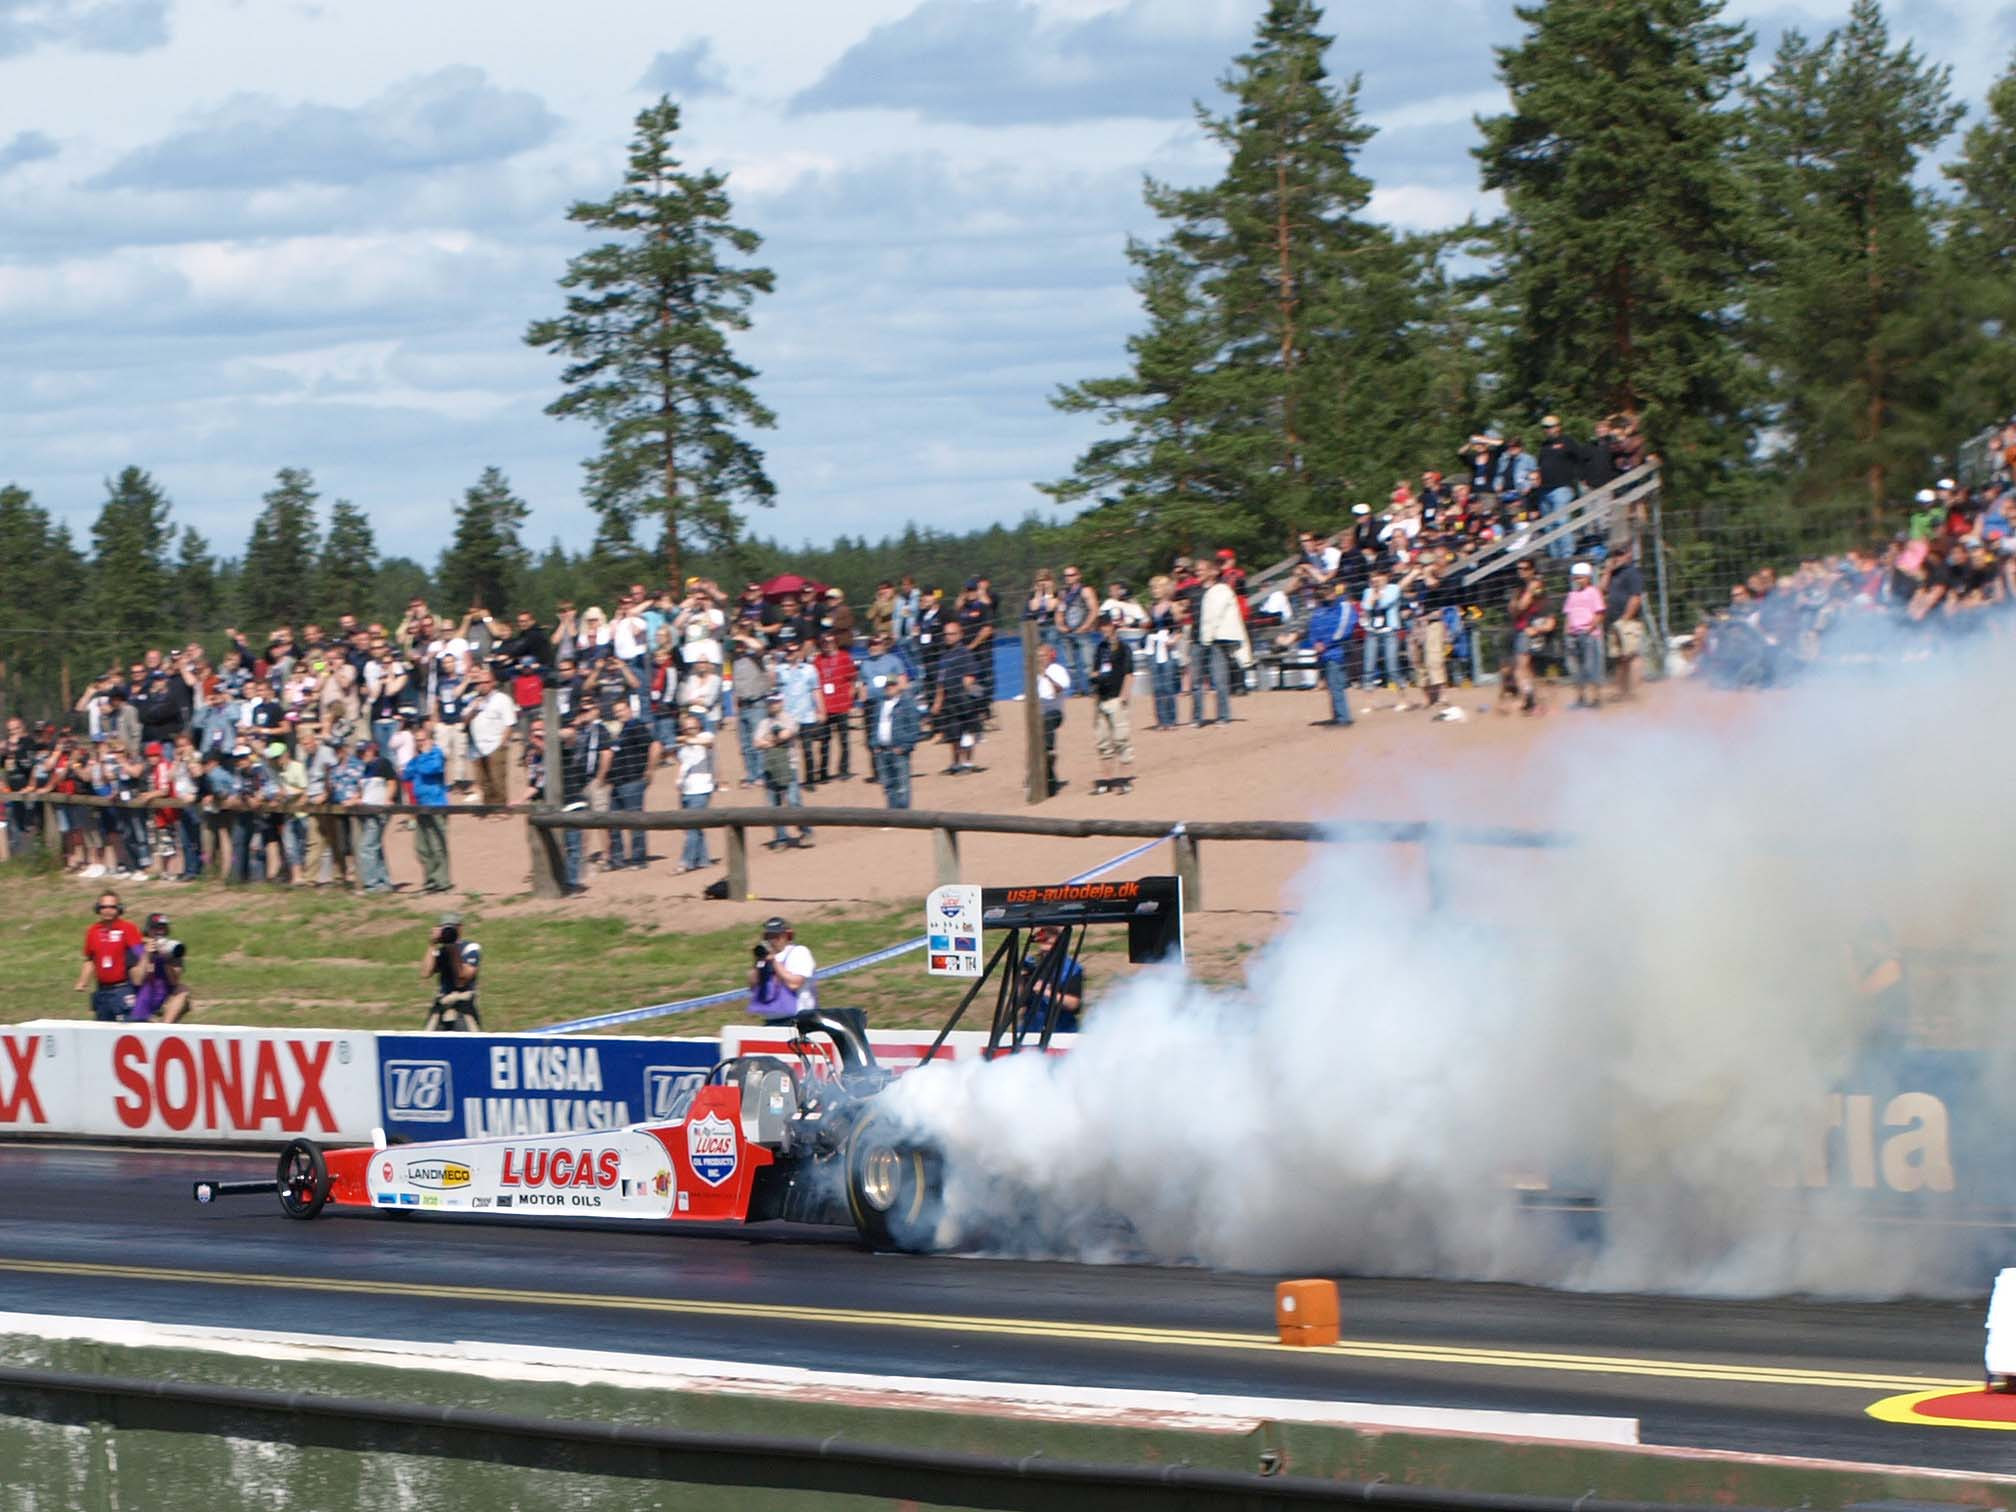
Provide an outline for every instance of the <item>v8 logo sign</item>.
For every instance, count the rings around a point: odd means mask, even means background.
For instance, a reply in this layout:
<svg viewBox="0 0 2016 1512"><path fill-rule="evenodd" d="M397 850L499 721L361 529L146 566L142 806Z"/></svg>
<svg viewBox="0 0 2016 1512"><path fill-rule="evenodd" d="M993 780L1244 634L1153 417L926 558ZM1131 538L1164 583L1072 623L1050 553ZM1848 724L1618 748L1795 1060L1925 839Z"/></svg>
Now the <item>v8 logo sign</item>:
<svg viewBox="0 0 2016 1512"><path fill-rule="evenodd" d="M446 1060L387 1060L383 1066L383 1085L386 1118L423 1123L446 1123L453 1120L454 1106L451 1068Z"/></svg>
<svg viewBox="0 0 2016 1512"><path fill-rule="evenodd" d="M675 1067L656 1066L645 1069L645 1117L650 1120L671 1122L683 1117L695 1093L706 1079L704 1073L681 1070Z"/></svg>

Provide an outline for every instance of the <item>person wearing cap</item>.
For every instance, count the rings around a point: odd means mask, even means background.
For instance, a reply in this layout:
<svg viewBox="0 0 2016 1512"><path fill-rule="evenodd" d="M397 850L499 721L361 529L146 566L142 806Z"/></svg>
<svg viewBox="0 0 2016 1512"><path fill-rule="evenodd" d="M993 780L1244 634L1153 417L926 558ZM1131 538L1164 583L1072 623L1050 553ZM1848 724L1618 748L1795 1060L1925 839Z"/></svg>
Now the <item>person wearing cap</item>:
<svg viewBox="0 0 2016 1512"><path fill-rule="evenodd" d="M1586 465L1585 451L1579 442L1566 435L1559 417L1550 413L1542 419L1543 438L1537 459L1541 511L1544 516L1551 516L1567 509L1576 497ZM1574 541L1565 533L1548 543L1547 552L1551 558L1566 559L1574 554Z"/></svg>
<svg viewBox="0 0 2016 1512"><path fill-rule="evenodd" d="M1514 435L1507 438L1499 455L1495 480L1495 489L1504 517L1509 518L1524 508L1538 481L1538 465L1534 457L1524 451L1522 436Z"/></svg>
<svg viewBox="0 0 2016 1512"><path fill-rule="evenodd" d="M186 979L186 947L172 936L169 915L157 911L146 916L135 978L137 986L131 1016L136 1021L159 1019L162 1024L173 1024L187 1016L193 1003Z"/></svg>
<svg viewBox="0 0 2016 1512"><path fill-rule="evenodd" d="M1330 717L1315 723L1332 728L1349 728L1354 722L1349 702L1349 652L1358 627L1358 609L1346 580L1336 575L1325 584L1325 599L1311 612L1302 641L1315 654L1329 699Z"/></svg>
<svg viewBox="0 0 2016 1512"><path fill-rule="evenodd" d="M278 741L269 744L268 754L280 792L280 801L291 809L299 809L306 801L308 782L305 754ZM304 870L308 827L305 817L297 813L272 816L283 861L280 880L291 883Z"/></svg>
<svg viewBox="0 0 2016 1512"><path fill-rule="evenodd" d="M1571 589L1563 599L1562 610L1567 642L1567 663L1577 691L1573 707L1588 709L1600 708L1605 680L1604 660L1605 596L1595 584L1593 568L1588 562L1576 562L1571 569Z"/></svg>
<svg viewBox="0 0 2016 1512"><path fill-rule="evenodd" d="M882 788L886 806L894 810L910 808L911 757L921 737L921 718L916 697L911 692L910 668L896 649L891 630L879 626L871 633L868 657L860 664L855 693L862 706L864 730L873 768L869 780Z"/></svg>
<svg viewBox="0 0 2016 1512"><path fill-rule="evenodd" d="M1915 493L1916 508L1910 516L1907 532L1911 541L1928 541L1944 527L1946 511L1932 488L1921 488Z"/></svg>
<svg viewBox="0 0 2016 1512"><path fill-rule="evenodd" d="M393 891L383 849L386 815L359 815L355 821L355 839L361 890L368 895ZM366 740L357 754L360 763L359 786L355 803L365 806L390 805L396 801L398 777L391 763L375 741Z"/></svg>
<svg viewBox="0 0 2016 1512"><path fill-rule="evenodd" d="M775 668L775 690L782 698L785 711L797 732L800 745L800 782L808 789L817 785L816 748L819 733L825 718L818 671L811 643L789 628L778 633L785 659Z"/></svg>
<svg viewBox="0 0 2016 1512"><path fill-rule="evenodd" d="M749 977L750 997L748 1012L764 1018L784 1018L817 1008L816 963L809 948L797 942L788 920L772 915L763 925L761 938L752 949L753 963Z"/></svg>
<svg viewBox="0 0 2016 1512"><path fill-rule="evenodd" d="M1095 782L1093 794L1128 794L1132 791L1131 694L1133 659L1131 649L1121 640L1118 616L1102 610L1099 619L1101 640L1093 658L1092 677L1095 703L1094 724L1094 748L1101 765L1101 775Z"/></svg>
<svg viewBox="0 0 2016 1512"><path fill-rule="evenodd" d="M1645 649L1645 626L1643 616L1645 585L1643 573L1635 558L1633 543L1627 539L1614 549L1606 561L1602 585L1605 596L1605 624L1615 644L1614 670L1619 701L1634 698L1639 664Z"/></svg>
<svg viewBox="0 0 2016 1512"><path fill-rule="evenodd" d="M839 649L850 652L855 642L855 615L846 601L844 591L837 586L827 588L814 615L816 630L820 638L830 633Z"/></svg>
<svg viewBox="0 0 2016 1512"><path fill-rule="evenodd" d="M799 726L790 716L783 692L774 689L766 698L764 717L758 722L753 740L761 761L765 787L770 806L781 809L799 809L802 805L802 789L793 751L798 745ZM774 850L788 848L809 848L814 842L811 828L802 826L794 839L785 825L778 824L766 848Z"/></svg>
<svg viewBox="0 0 2016 1512"><path fill-rule="evenodd" d="M417 723L413 730L414 751L401 774L410 788L412 801L420 811L414 817L414 840L416 853L423 869L425 892L436 893L452 891L446 823L440 811L448 805L445 756L434 740L432 729L424 722Z"/></svg>
<svg viewBox="0 0 2016 1512"><path fill-rule="evenodd" d="M460 913L443 913L431 934L420 968L421 978L435 982L435 993L423 1032L449 1031L481 1032L480 1008L477 1000L482 949L477 942L462 938Z"/></svg>

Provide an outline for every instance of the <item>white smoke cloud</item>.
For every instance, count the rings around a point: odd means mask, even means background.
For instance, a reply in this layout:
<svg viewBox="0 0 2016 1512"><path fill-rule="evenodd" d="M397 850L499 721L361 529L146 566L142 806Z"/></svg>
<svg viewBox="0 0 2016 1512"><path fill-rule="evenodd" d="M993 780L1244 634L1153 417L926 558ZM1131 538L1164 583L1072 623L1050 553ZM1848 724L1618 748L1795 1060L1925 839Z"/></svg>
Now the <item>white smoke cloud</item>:
<svg viewBox="0 0 2016 1512"><path fill-rule="evenodd" d="M1098 1002L1072 1055L933 1067L902 1078L892 1105L947 1151L951 1221L989 1246L1105 1258L1119 1217L1130 1253L1230 1267L1521 1280L1566 1287L1756 1295L1800 1291L1869 1296L1979 1288L1986 1276L1980 1226L1869 1220L1872 1199L1934 1218L2016 1189L2016 1175L1973 1169L1937 1092L1910 1097L1915 1049L1857 984L1856 946L1885 931L1915 945L1993 945L2009 936L2016 867L1998 774L2016 737L2016 710L1996 692L2010 660L1999 640L1899 672L1840 675L1793 691L1694 699L1695 723L1593 716L1551 734L1547 769L1508 784L1497 813L1583 837L1566 853L1460 852L1456 907L1431 917L1405 853L1327 846L1303 877L1301 910L1231 993L1164 971L1141 973ZM1969 1029L1987 1070L1965 1115L2011 1126L2011 1034L1994 1027ZM1596 1232L1520 1207L1518 1183L1602 1199Z"/></svg>

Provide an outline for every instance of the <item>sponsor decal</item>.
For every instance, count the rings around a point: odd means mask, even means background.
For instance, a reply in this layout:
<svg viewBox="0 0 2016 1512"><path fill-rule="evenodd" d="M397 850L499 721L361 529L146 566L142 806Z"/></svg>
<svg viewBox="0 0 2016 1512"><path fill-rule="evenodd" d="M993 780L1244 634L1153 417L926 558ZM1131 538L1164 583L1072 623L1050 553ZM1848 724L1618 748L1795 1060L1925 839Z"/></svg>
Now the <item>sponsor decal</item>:
<svg viewBox="0 0 2016 1512"><path fill-rule="evenodd" d="M0 1035L0 1051L4 1051L4 1065L0 1065L0 1124L43 1124L48 1121L34 1085L37 1036Z"/></svg>
<svg viewBox="0 0 2016 1512"><path fill-rule="evenodd" d="M976 952L978 948L978 941L976 936L955 936L949 949L959 952Z"/></svg>
<svg viewBox="0 0 2016 1512"><path fill-rule="evenodd" d="M113 1100L114 1114L125 1127L140 1130L156 1118L177 1132L192 1128L238 1131L336 1132L337 1125L322 1083L336 1042L263 1039L249 1041L167 1034L126 1035L116 1041L112 1055L114 1079L121 1091Z"/></svg>
<svg viewBox="0 0 2016 1512"><path fill-rule="evenodd" d="M928 950L936 952L948 952L953 948L950 935L931 935L928 939Z"/></svg>
<svg viewBox="0 0 2016 1512"><path fill-rule="evenodd" d="M464 1125L467 1137L521 1137L554 1133L588 1132L620 1128L634 1122L626 1099L556 1099L537 1097L472 1097L463 1099Z"/></svg>
<svg viewBox="0 0 2016 1512"><path fill-rule="evenodd" d="M515 1199L519 1208L599 1208L604 1204L600 1193L558 1192L521 1193ZM499 1198L499 1205L504 1206L507 1199Z"/></svg>
<svg viewBox="0 0 2016 1512"><path fill-rule="evenodd" d="M381 1164L380 1175L381 1180L389 1182L394 1178L394 1167L390 1161L386 1161Z"/></svg>
<svg viewBox="0 0 2016 1512"><path fill-rule="evenodd" d="M390 1207L398 1205L396 1196L392 1194L380 1193L374 1200L376 1205Z"/></svg>
<svg viewBox="0 0 2016 1512"><path fill-rule="evenodd" d="M673 1122L684 1116L694 1094L705 1080L705 1073L663 1066L646 1068L644 1108L646 1119Z"/></svg>
<svg viewBox="0 0 2016 1512"><path fill-rule="evenodd" d="M512 1207L514 1199L509 1195L500 1195L495 1198L495 1207L499 1209L508 1209Z"/></svg>
<svg viewBox="0 0 2016 1512"><path fill-rule="evenodd" d="M719 1186L735 1173L739 1160L736 1130L728 1121L716 1113L710 1113L701 1119L689 1122L686 1129L689 1164L698 1178L713 1186Z"/></svg>
<svg viewBox="0 0 2016 1512"><path fill-rule="evenodd" d="M421 1198L415 1193L398 1193L397 1198L399 1205L406 1206L418 1206Z"/></svg>
<svg viewBox="0 0 2016 1512"><path fill-rule="evenodd" d="M500 1183L505 1186L535 1188L543 1186L610 1189L617 1187L620 1177L620 1152L611 1148L599 1152L589 1149L535 1147L507 1147L503 1156Z"/></svg>
<svg viewBox="0 0 2016 1512"><path fill-rule="evenodd" d="M454 1107L452 1070L447 1060L387 1060L382 1069L386 1118L399 1121L444 1123L452 1121Z"/></svg>
<svg viewBox="0 0 2016 1512"><path fill-rule="evenodd" d="M978 977L982 972L980 926L982 889L969 884L956 884L938 887L926 899L927 975Z"/></svg>
<svg viewBox="0 0 2016 1512"><path fill-rule="evenodd" d="M677 1193L677 1210L683 1212L689 1209L689 1192L682 1190Z"/></svg>
<svg viewBox="0 0 2016 1512"><path fill-rule="evenodd" d="M429 1208L439 1208L442 1204L443 1199L435 1194L423 1194L420 1198L420 1205Z"/></svg>
<svg viewBox="0 0 2016 1512"><path fill-rule="evenodd" d="M664 1197L669 1195L671 1184L671 1174L669 1170L660 1170L653 1179L653 1191L655 1196Z"/></svg>
<svg viewBox="0 0 2016 1512"><path fill-rule="evenodd" d="M468 1186L472 1178L470 1167L458 1163L434 1160L410 1162L405 1169L404 1178L406 1182L424 1188L447 1190Z"/></svg>
<svg viewBox="0 0 2016 1512"><path fill-rule="evenodd" d="M1828 1094L1808 1128L1803 1158L1778 1173L1778 1186L1831 1187L1845 1176L1849 1186L1864 1190L1883 1188L1896 1192L1952 1192L1956 1183L1949 1136L1950 1118L1945 1102L1930 1093L1913 1091L1900 1093L1881 1104L1871 1094Z"/></svg>
<svg viewBox="0 0 2016 1512"><path fill-rule="evenodd" d="M490 1049L492 1087L502 1091L517 1090L548 1092L601 1092L604 1087L598 1046L560 1043L516 1046L494 1045Z"/></svg>

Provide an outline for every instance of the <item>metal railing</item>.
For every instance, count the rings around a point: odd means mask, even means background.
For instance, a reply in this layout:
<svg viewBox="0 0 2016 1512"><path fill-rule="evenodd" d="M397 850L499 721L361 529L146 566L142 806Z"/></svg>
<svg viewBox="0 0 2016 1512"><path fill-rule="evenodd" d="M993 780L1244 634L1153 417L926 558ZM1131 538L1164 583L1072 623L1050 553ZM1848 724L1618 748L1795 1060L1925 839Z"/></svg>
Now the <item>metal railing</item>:
<svg viewBox="0 0 2016 1512"><path fill-rule="evenodd" d="M1481 551L1468 566L1462 580L1468 587L1564 539L1572 545L1582 534L1600 527L1612 542L1630 535L1635 511L1657 499L1661 484L1661 464L1649 461L1597 488L1581 494L1566 506L1520 528Z"/></svg>

